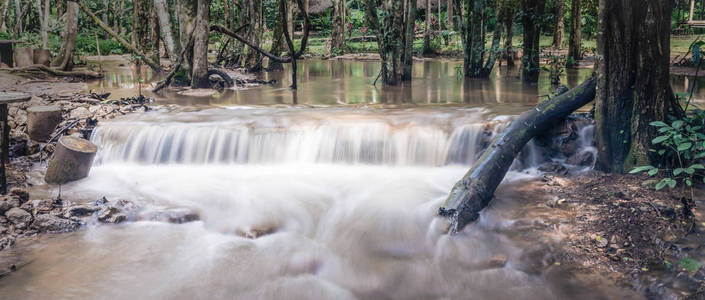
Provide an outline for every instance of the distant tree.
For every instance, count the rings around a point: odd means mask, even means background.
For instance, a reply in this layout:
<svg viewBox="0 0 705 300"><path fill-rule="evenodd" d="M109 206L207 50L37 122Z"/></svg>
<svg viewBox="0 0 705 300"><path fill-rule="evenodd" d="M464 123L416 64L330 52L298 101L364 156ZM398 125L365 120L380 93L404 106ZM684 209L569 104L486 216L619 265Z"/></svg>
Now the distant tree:
<svg viewBox="0 0 705 300"><path fill-rule="evenodd" d="M72 70L74 62L73 61L75 49L75 45L78 29L78 16L79 6L76 1L68 0L67 3L67 9L64 18L64 29L62 33L62 41L60 51L51 63L52 66L67 71Z"/></svg>
<svg viewBox="0 0 705 300"><path fill-rule="evenodd" d="M565 0L556 0L555 5L555 28L553 38L553 46L556 48L561 48L563 47L565 31L564 21L565 11Z"/></svg>
<svg viewBox="0 0 705 300"><path fill-rule="evenodd" d="M540 28L545 6L545 0L521 0L523 33L523 51L521 69L522 81L529 83L534 83L538 81L540 70L539 62L540 58L539 37L540 39Z"/></svg>
<svg viewBox="0 0 705 300"><path fill-rule="evenodd" d="M572 0L571 7L571 19L569 39L569 47L568 58L574 62L582 59L581 40L581 0Z"/></svg>

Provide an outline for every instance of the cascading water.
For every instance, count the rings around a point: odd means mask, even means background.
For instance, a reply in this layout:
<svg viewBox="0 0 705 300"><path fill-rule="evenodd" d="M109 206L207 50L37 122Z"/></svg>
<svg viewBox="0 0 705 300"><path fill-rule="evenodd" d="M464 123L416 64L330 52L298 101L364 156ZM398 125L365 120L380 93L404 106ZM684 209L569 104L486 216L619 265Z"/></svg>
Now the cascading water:
<svg viewBox="0 0 705 300"><path fill-rule="evenodd" d="M529 196L500 189L492 206L501 208L485 211L477 226L456 237L442 235L443 221L434 216L451 187L466 172L498 126L505 118L492 119L481 109L386 110L308 109L281 109L220 109L183 113L153 112L101 124L91 138L101 148L89 178L63 186L62 197L74 199L130 199L144 211L184 209L198 213L200 221L180 225L139 219L120 226L96 226L55 243L31 264L4 281L0 294L19 299L29 289L36 298L281 299L559 299L568 296L548 280L525 271L522 265L523 249L509 237L517 230L505 214L519 196L523 204ZM531 151L530 145L522 165L528 168L541 161ZM242 232L272 233L255 239L243 238ZM506 257L507 264L491 263L498 257ZM509 181L520 174L511 173Z"/></svg>

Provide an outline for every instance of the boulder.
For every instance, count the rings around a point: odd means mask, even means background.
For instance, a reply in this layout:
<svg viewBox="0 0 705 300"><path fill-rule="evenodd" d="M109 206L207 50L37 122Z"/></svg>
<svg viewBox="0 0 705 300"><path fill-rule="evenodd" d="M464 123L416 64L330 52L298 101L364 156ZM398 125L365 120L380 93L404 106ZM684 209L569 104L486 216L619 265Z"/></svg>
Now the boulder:
<svg viewBox="0 0 705 300"><path fill-rule="evenodd" d="M18 228L22 229L26 227L32 220L32 215L28 212L22 209L15 207L5 212L5 215L11 223L15 225Z"/></svg>
<svg viewBox="0 0 705 300"><path fill-rule="evenodd" d="M67 209L67 212L68 216L72 216L79 217L90 215L94 213L95 212L100 210L100 207L93 205L75 205Z"/></svg>
<svg viewBox="0 0 705 300"><path fill-rule="evenodd" d="M198 214L187 209L168 209L170 210L159 211L155 211L147 212L143 213L138 216L138 220L145 220L163 222L167 222L171 223L180 224L199 220L200 218Z"/></svg>
<svg viewBox="0 0 705 300"><path fill-rule="evenodd" d="M32 224L32 228L34 228L42 232L58 233L63 232L70 232L74 231L78 229L78 224L70 220L61 218L57 216L49 214L45 214L37 216Z"/></svg>
<svg viewBox="0 0 705 300"><path fill-rule="evenodd" d="M98 220L105 223L119 223L127 220L127 215L123 213L120 209L115 207L109 206L100 210L98 214Z"/></svg>
<svg viewBox="0 0 705 300"><path fill-rule="evenodd" d="M587 152L580 152L570 157L566 160L566 163L573 165L582 166L591 166L595 160L594 154L586 151Z"/></svg>

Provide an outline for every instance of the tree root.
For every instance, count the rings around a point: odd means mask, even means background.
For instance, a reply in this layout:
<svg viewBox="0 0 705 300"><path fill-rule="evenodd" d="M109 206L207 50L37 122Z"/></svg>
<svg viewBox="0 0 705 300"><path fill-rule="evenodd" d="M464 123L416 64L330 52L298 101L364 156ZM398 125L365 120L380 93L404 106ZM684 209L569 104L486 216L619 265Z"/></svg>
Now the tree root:
<svg viewBox="0 0 705 300"><path fill-rule="evenodd" d="M91 71L64 71L57 69L51 68L44 65L38 64L23 67L13 68L0 68L0 70L5 71L12 74L24 75L34 77L45 77L49 75L61 77L77 77L89 79L96 79L103 78L103 75L99 73Z"/></svg>

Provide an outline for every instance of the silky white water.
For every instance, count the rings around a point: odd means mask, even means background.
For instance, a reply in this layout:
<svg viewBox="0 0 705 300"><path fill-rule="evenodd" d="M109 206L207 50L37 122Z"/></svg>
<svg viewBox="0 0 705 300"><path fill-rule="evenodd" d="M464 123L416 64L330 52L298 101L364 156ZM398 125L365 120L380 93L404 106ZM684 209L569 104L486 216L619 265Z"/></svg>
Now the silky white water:
<svg viewBox="0 0 705 300"><path fill-rule="evenodd" d="M92 224L82 231L47 242L32 263L0 282L0 294L11 299L408 299L559 299L567 296L555 283L527 270L525 253L512 234L518 229L517 207L535 195L517 195L511 184L531 176L511 171L492 205L477 224L454 238L441 233L445 223L435 215L454 183L463 176L479 152L487 122L499 119L479 109L393 110L295 109L212 110L184 113L153 112L101 124L92 138L99 146L99 156L88 178L62 187L63 198L90 201L103 196L110 200L130 199L144 212L183 209L198 213L200 221L178 224L141 220L137 212L128 223L115 226ZM499 255L508 258L505 266L488 267L488 262ZM244 238L242 233L262 231L270 233L255 239ZM532 158L524 164L536 163L536 155L524 155Z"/></svg>

